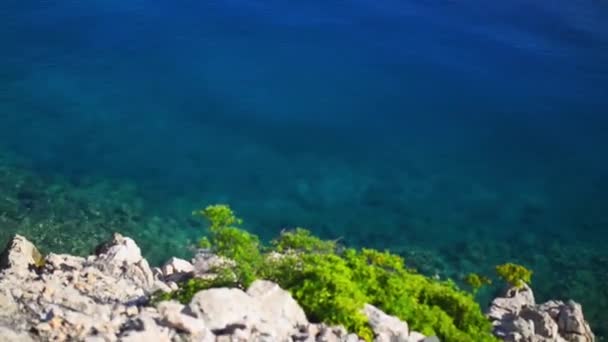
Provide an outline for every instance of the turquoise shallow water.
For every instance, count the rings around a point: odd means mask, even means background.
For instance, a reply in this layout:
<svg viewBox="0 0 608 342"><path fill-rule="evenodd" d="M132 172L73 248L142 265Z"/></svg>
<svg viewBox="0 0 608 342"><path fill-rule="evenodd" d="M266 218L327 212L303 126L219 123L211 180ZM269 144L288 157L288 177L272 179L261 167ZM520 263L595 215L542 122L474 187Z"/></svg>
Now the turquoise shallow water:
<svg viewBox="0 0 608 342"><path fill-rule="evenodd" d="M172 227L141 225L142 240L158 261L175 251L156 247L172 238L176 247L199 234L200 227L188 219L191 210L210 203L227 202L246 220L248 228L268 239L285 227L304 226L327 238L342 238L349 244L391 249L401 253L423 271L457 278L472 270L489 271L494 264L514 260L536 269L535 284L540 297L567 296L583 302L595 322L606 322L608 257L604 247L608 239L608 133L608 9L604 3L538 2L483 3L475 1L432 3L412 1L331 1L288 4L278 1L89 1L5 1L0 6L0 147L29 161L27 169L42 177L60 177L79 190L91 179L129 183L136 189L137 197L109 196L126 202L141 201L145 214L180 220ZM108 198L111 187L85 199L90 202ZM19 224L3 230L26 229Z"/></svg>

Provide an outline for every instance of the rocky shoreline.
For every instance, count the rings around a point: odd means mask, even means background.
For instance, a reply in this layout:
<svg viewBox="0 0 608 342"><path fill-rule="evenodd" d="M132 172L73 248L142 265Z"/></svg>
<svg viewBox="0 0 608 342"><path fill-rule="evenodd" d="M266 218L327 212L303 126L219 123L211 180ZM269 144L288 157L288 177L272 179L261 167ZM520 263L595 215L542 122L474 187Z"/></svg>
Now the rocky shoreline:
<svg viewBox="0 0 608 342"><path fill-rule="evenodd" d="M304 312L290 294L272 282L257 279L248 289L216 288L198 292L187 306L171 300L155 303L150 300L154 293L176 290L179 281L193 277L213 277L217 264L232 262L210 253L198 253L191 262L173 257L160 268L151 268L133 239L115 234L112 240L99 246L92 255L85 258L62 254L41 255L33 244L21 236L15 236L0 257L0 341L131 341L328 341L362 341L357 335L347 332L344 328L309 322ZM532 291L527 285L520 289L510 288L501 296L494 299L486 315L493 322L495 335L499 340L529 342L594 342L595 338L583 315L582 307L574 301L551 301L537 305ZM371 304L361 308L374 332L376 341L399 342L431 342L439 339L409 330L407 323L386 314Z"/></svg>

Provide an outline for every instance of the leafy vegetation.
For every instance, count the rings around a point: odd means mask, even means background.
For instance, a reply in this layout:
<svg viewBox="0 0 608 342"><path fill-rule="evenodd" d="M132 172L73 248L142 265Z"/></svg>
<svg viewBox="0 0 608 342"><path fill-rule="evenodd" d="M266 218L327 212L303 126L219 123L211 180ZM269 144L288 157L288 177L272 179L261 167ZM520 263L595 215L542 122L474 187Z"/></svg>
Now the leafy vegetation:
<svg viewBox="0 0 608 342"><path fill-rule="evenodd" d="M245 288L256 278L268 279L289 290L305 311L309 320L342 325L370 342L373 338L373 333L361 311L365 303L369 303L408 322L411 328L428 335L437 335L442 341L496 341L491 332L491 326L471 294L460 290L452 281L441 281L426 277L406 268L402 258L393 254L370 249L357 250L340 246L334 241L323 241L302 228L283 232L265 248L257 237L239 228L241 222L226 205L214 205L194 213L207 219L210 224L208 236L201 240L203 248L210 248L213 252L236 261L237 265L214 279L192 279L182 284L179 290L170 294L162 295L160 299L176 299L187 303L197 291L215 286L237 286Z"/></svg>
<svg viewBox="0 0 608 342"><path fill-rule="evenodd" d="M500 265L496 266L496 271L499 277L505 281L512 286L519 288L523 287L525 283L529 284L531 281L532 271L520 265L512 263L507 263Z"/></svg>
<svg viewBox="0 0 608 342"><path fill-rule="evenodd" d="M206 248L211 247L216 254L223 256L235 261L237 265L234 270L239 284L246 288L256 279L256 274L262 266L263 259L261 252L261 245L258 237L244 230L237 228L243 221L235 217L230 207L223 205L213 205L193 214L206 218L210 224L209 230L210 234L209 237L204 237L199 243L201 247Z"/></svg>
<svg viewBox="0 0 608 342"><path fill-rule="evenodd" d="M473 294L476 294L480 288L487 285L491 285L492 283L491 279L487 277L474 273L469 273L465 278L465 283L471 287Z"/></svg>

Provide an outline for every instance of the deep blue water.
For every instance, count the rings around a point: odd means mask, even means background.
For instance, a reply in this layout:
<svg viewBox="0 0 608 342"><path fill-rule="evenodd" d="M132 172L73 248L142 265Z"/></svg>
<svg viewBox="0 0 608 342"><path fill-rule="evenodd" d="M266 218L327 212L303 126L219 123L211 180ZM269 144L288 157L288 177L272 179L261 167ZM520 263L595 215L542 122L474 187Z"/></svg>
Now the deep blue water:
<svg viewBox="0 0 608 342"><path fill-rule="evenodd" d="M410 245L452 255L457 245L477 242L500 243L516 255L540 253L540 247L562 241L604 246L608 241L608 3L601 1L414 1L372 0L290 2L274 0L165 1L67 0L59 1L3 0L0 6L0 146L30 159L38 172L65 176L76 184L89 176L135 182L151 211L164 215L187 215L194 207L217 202L229 202L257 233L269 238L285 226L303 225L326 237L343 237L351 243L398 250ZM516 247L514 237L533 243Z"/></svg>

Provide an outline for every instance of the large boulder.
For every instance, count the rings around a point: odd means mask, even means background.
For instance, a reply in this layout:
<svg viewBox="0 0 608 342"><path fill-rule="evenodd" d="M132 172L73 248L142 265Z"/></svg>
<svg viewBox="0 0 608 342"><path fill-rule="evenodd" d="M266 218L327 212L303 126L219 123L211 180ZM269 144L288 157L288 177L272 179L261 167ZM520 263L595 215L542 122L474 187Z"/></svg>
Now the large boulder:
<svg viewBox="0 0 608 342"><path fill-rule="evenodd" d="M279 326L295 327L309 323L303 310L288 292L275 283L263 280L257 280L250 285L247 291L248 295L257 300L264 319L270 322L274 322Z"/></svg>
<svg viewBox="0 0 608 342"><path fill-rule="evenodd" d="M242 325L244 330L248 325L257 325L261 320L261 313L259 308L259 304L256 300L239 289L233 288L214 288L198 292L192 299L188 307L189 313L204 321L207 327L217 334L231 330L236 329Z"/></svg>
<svg viewBox="0 0 608 342"><path fill-rule="evenodd" d="M288 292L282 289L276 284L268 281L258 280L253 283L246 292L239 289L218 288L202 291L196 294L189 305L189 313L205 322L205 326L209 328L215 335L246 336L258 336L268 338L272 340L285 340L301 332L300 328L309 324L304 312Z"/></svg>

